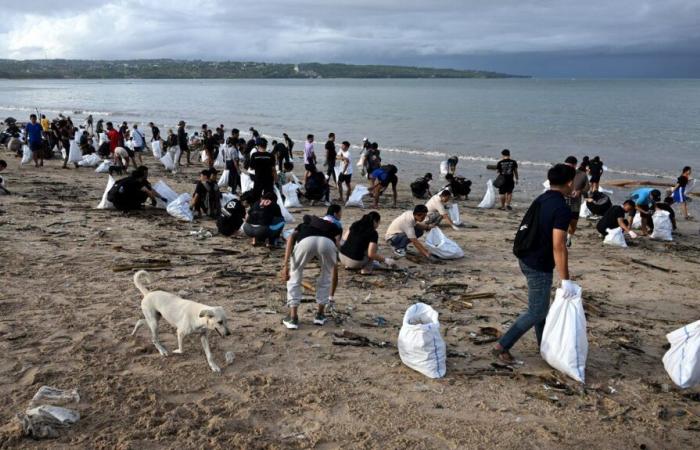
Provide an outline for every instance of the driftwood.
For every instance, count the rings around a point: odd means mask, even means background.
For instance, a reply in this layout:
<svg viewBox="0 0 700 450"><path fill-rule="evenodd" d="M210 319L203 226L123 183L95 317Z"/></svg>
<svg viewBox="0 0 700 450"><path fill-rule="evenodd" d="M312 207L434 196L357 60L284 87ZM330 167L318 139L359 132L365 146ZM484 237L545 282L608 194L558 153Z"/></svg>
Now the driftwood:
<svg viewBox="0 0 700 450"><path fill-rule="evenodd" d="M113 272L121 272L128 271L136 269L140 270L151 269L151 270L158 269L164 269L173 267L170 260L149 260L141 262L137 262L122 264L115 264L112 268Z"/></svg>
<svg viewBox="0 0 700 450"><path fill-rule="evenodd" d="M346 330L344 330L340 333L334 333L333 345L344 346L372 347L383 348L392 345L387 342L382 341L382 342L373 341L366 337Z"/></svg>

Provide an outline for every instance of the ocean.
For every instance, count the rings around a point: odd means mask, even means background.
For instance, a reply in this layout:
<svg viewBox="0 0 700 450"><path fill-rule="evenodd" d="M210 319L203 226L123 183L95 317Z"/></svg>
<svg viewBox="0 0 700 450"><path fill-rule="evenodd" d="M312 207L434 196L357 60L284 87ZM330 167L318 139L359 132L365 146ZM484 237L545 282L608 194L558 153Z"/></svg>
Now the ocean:
<svg viewBox="0 0 700 450"><path fill-rule="evenodd" d="M520 165L525 181L521 189L537 191L548 166L569 156L600 155L609 171L603 179L662 178L672 182L684 166L696 163L700 142L700 80L652 80L438 79L329 79L283 80L255 80L0 80L0 113L24 120L37 109L51 118L61 112L81 121L88 114L116 122L140 123L142 130L152 120L165 132L183 118L195 130L203 123L246 131L252 126L273 139L286 131L296 143L295 150L301 151L306 134L314 133L320 149L329 131L335 132L338 141L347 140L358 146L364 136L379 143L385 162L396 164L408 179L425 172L438 173L439 162L449 155L460 156L459 170L477 183L493 175L485 167L498 159L501 149L508 148Z"/></svg>

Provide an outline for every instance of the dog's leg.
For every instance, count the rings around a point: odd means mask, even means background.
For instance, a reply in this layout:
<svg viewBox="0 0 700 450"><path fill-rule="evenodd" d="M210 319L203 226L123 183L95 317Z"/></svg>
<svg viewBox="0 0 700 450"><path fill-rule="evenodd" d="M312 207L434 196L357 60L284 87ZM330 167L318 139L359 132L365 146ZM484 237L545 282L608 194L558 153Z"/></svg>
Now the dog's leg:
<svg viewBox="0 0 700 450"><path fill-rule="evenodd" d="M218 365L214 362L209 346L208 338L206 334L202 334L201 339L202 344L206 357L207 361L212 371L217 373L221 371Z"/></svg>
<svg viewBox="0 0 700 450"><path fill-rule="evenodd" d="M146 318L146 322L150 329L152 334L152 342L162 356L168 356L168 353L164 346L159 342L158 333L158 323L157 318Z"/></svg>
<svg viewBox="0 0 700 450"><path fill-rule="evenodd" d="M134 336L138 330L146 321L143 319L139 319L136 323L131 335Z"/></svg>
<svg viewBox="0 0 700 450"><path fill-rule="evenodd" d="M182 354L184 350L183 347L184 336L182 332L178 329L177 331L178 349L174 350L173 353L176 354Z"/></svg>

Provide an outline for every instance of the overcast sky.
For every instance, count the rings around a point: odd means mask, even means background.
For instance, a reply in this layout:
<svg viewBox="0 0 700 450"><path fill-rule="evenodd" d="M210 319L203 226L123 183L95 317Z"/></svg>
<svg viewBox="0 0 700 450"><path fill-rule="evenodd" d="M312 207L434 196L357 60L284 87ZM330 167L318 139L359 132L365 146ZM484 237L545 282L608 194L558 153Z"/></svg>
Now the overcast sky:
<svg viewBox="0 0 700 450"><path fill-rule="evenodd" d="M542 76L585 77L700 77L700 0L562 0L556 1L516 0L482 1L462 0L178 0L157 2L144 0L62 1L34 0L16 3L12 8L3 0L3 18L0 22L0 58L26 59L49 58L112 59L167 58L285 62L334 62L402 64L493 70Z"/></svg>

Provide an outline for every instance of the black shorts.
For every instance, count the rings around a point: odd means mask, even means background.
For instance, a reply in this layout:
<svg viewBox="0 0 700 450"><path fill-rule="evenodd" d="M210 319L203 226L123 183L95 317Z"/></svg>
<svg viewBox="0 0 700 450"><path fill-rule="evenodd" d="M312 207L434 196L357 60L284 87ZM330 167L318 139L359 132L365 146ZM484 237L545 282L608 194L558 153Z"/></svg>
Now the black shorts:
<svg viewBox="0 0 700 450"><path fill-rule="evenodd" d="M390 183L392 186L396 186L398 179L396 175L391 175L393 176L387 177L385 181L380 181L381 186L384 188L388 187Z"/></svg>
<svg viewBox="0 0 700 450"><path fill-rule="evenodd" d="M134 147L133 151L136 153L142 153L144 149L143 147Z"/></svg>
<svg viewBox="0 0 700 450"><path fill-rule="evenodd" d="M599 183L601 178L601 175L591 175L590 179L590 183Z"/></svg>
<svg viewBox="0 0 700 450"><path fill-rule="evenodd" d="M507 177L505 177L505 178L502 185L498 189L500 195L512 194L515 186L514 180Z"/></svg>
<svg viewBox="0 0 700 450"><path fill-rule="evenodd" d="M127 153L130 158L134 158L135 154L135 151L127 147L123 147L127 152Z"/></svg>
<svg viewBox="0 0 700 450"><path fill-rule="evenodd" d="M315 164L305 164L304 166L306 171L313 173L317 172L317 170Z"/></svg>
<svg viewBox="0 0 700 450"><path fill-rule="evenodd" d="M352 174L340 174L338 178L338 182L341 183L349 183L351 182Z"/></svg>
<svg viewBox="0 0 700 450"><path fill-rule="evenodd" d="M33 141L35 142L29 142L29 147L32 152L36 152L42 150L44 146L43 147L43 142L39 142Z"/></svg>

